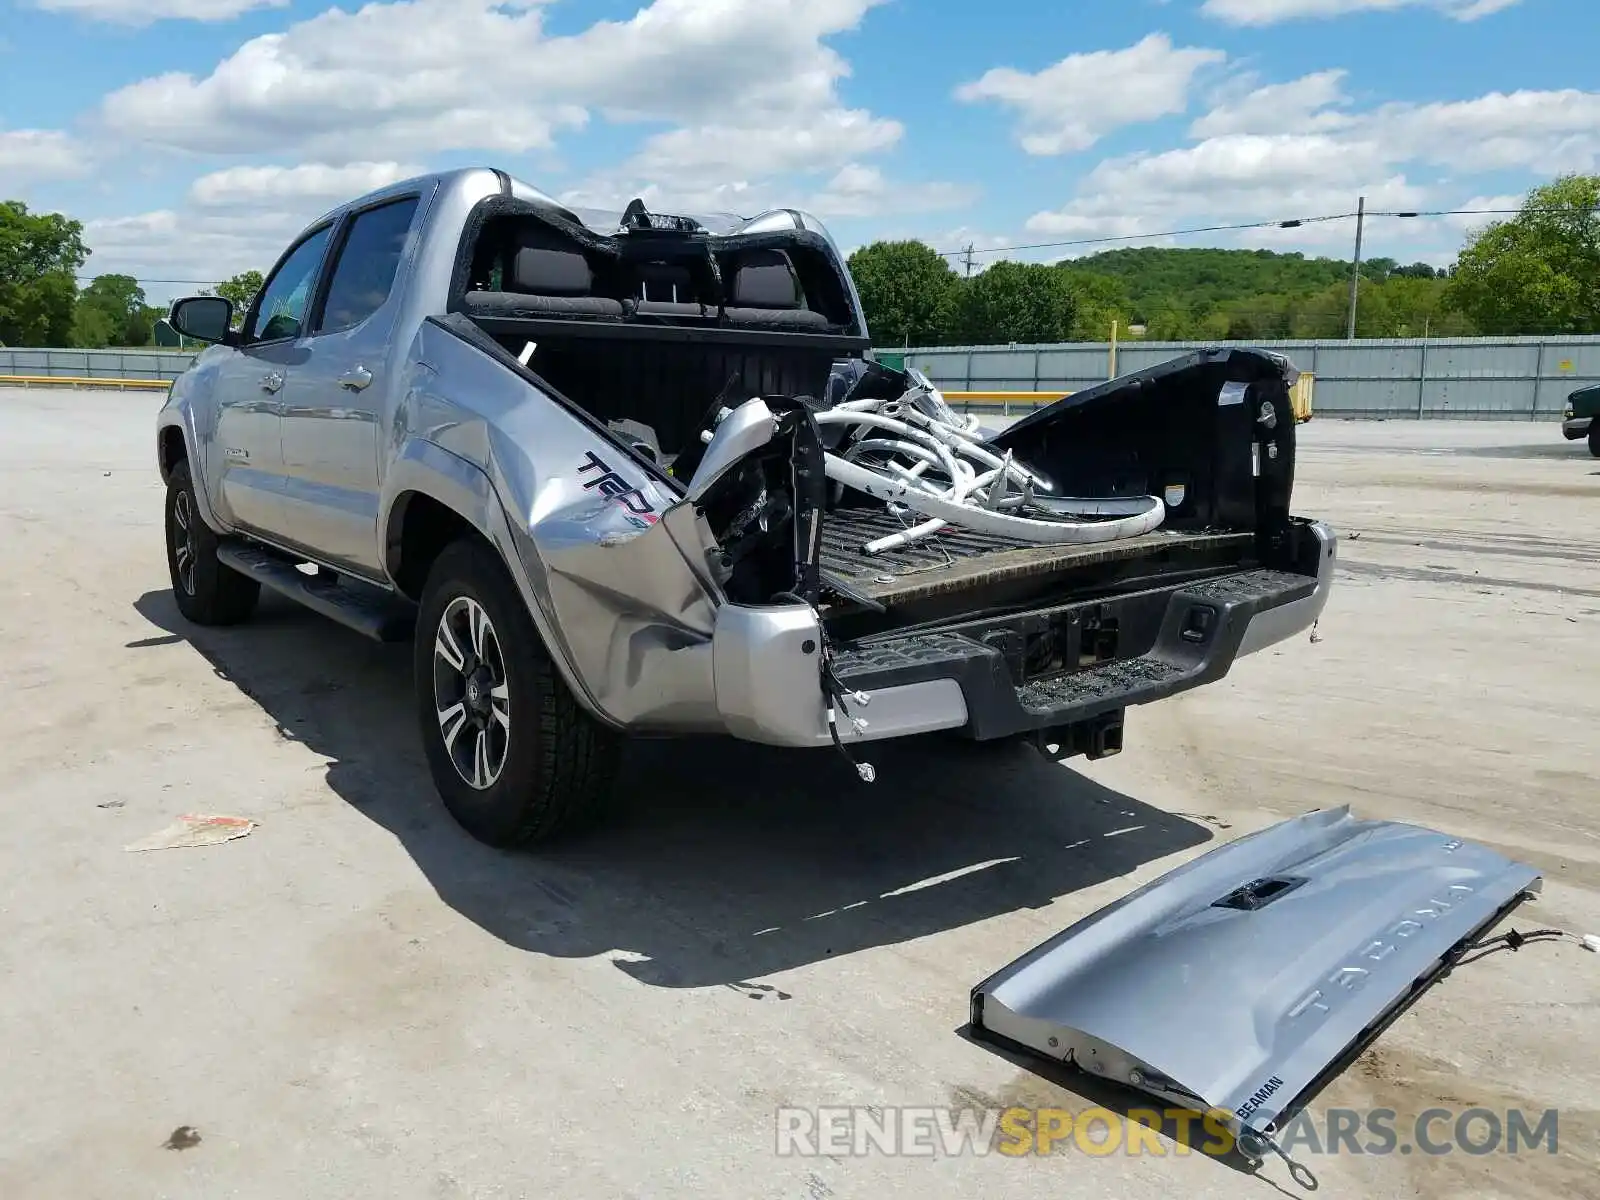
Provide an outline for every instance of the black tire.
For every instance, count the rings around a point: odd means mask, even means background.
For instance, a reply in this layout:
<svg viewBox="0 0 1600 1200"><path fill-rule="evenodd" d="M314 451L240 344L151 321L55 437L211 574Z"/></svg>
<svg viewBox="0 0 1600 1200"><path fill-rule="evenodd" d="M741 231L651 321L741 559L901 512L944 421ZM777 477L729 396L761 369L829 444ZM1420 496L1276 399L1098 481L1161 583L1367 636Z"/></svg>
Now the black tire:
<svg viewBox="0 0 1600 1200"><path fill-rule="evenodd" d="M250 616L259 602L260 583L227 567L217 559L218 536L201 518L188 463L181 461L169 474L164 513L165 536L169 574L177 607L184 618L199 625L215 626L237 624Z"/></svg>
<svg viewBox="0 0 1600 1200"><path fill-rule="evenodd" d="M414 646L414 670L419 728L434 783L450 814L477 839L493 846L508 847L545 841L594 819L609 797L621 749L621 736L589 715L574 698L552 662L527 609L498 556L483 543L463 539L445 549L432 566L420 602ZM486 615L489 627L478 658L471 634L462 635L459 618L473 619L473 604ZM449 612L454 633L447 653L439 650L441 621ZM469 669L460 672L451 662L459 653ZM496 711L505 711L503 727L495 723ZM478 787L467 778L467 756ZM459 704L463 713L441 720ZM479 699L489 708L473 711Z"/></svg>
<svg viewBox="0 0 1600 1200"><path fill-rule="evenodd" d="M1597 417L1591 424L1587 437L1587 443L1592 457L1600 458L1600 417Z"/></svg>

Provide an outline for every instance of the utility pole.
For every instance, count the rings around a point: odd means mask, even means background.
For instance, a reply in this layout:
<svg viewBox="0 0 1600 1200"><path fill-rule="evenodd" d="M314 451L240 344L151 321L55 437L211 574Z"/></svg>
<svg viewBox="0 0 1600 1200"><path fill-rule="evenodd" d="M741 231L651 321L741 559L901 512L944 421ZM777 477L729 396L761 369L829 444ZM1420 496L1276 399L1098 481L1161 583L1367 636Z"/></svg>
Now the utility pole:
<svg viewBox="0 0 1600 1200"><path fill-rule="evenodd" d="M1347 330L1347 340L1354 340L1356 332L1357 307L1364 224L1364 195L1358 199L1357 223L1354 254L1350 284Z"/></svg>
<svg viewBox="0 0 1600 1200"><path fill-rule="evenodd" d="M965 274L967 278L971 278L974 262L974 248L973 244L969 242L964 251L964 256Z"/></svg>

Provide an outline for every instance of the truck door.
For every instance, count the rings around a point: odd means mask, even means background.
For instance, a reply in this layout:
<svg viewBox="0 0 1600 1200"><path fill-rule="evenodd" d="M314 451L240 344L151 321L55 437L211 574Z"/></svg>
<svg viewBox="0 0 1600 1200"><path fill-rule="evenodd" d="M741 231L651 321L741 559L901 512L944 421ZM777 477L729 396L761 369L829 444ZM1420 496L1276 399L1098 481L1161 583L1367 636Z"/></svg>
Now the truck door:
<svg viewBox="0 0 1600 1200"><path fill-rule="evenodd" d="M337 236L328 286L311 322L305 357L287 383L282 409L285 510L295 541L327 563L376 579L382 576L378 531L379 453L388 390L392 337L405 296L395 283L402 263L412 250L420 195L393 197L348 215Z"/></svg>
<svg viewBox="0 0 1600 1200"><path fill-rule="evenodd" d="M291 375L305 356L300 332L332 229L331 224L312 231L284 254L246 315L239 348L219 369L214 386L218 417L211 468L218 486L211 493L221 497L227 519L236 526L270 535L280 533L283 525L282 491L284 467L281 436L281 403Z"/></svg>

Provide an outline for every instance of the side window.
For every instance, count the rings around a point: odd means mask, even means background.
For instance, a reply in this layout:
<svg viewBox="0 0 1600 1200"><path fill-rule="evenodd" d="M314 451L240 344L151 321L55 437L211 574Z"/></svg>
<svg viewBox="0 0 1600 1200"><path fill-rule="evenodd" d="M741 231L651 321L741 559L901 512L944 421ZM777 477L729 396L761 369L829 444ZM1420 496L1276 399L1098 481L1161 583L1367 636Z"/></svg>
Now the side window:
<svg viewBox="0 0 1600 1200"><path fill-rule="evenodd" d="M411 197L365 211L354 218L334 269L325 304L313 333L333 333L355 326L381 307L388 297L397 273L411 223L419 202L417 198Z"/></svg>
<svg viewBox="0 0 1600 1200"><path fill-rule="evenodd" d="M306 317L318 271L332 229L329 225L312 234L297 246L263 287L255 314L245 334L245 341L254 342L293 338L300 335Z"/></svg>

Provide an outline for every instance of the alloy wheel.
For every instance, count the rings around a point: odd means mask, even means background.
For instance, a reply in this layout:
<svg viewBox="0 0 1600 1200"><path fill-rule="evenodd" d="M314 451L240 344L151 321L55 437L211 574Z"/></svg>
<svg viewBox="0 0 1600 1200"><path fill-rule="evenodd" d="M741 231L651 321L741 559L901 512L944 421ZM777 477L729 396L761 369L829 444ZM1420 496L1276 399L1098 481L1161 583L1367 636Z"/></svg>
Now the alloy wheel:
<svg viewBox="0 0 1600 1200"><path fill-rule="evenodd" d="M191 506L189 494L186 490L177 492L174 503L173 518L175 528L173 536L174 560L179 584L187 594L192 596L196 594L197 532L194 527L195 518Z"/></svg>
<svg viewBox="0 0 1600 1200"><path fill-rule="evenodd" d="M475 790L486 790L498 780L505 764L511 737L511 706L503 653L495 629L482 605L470 597L457 596L443 609L436 632L432 669L435 708L446 751L460 778Z"/></svg>

